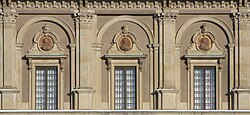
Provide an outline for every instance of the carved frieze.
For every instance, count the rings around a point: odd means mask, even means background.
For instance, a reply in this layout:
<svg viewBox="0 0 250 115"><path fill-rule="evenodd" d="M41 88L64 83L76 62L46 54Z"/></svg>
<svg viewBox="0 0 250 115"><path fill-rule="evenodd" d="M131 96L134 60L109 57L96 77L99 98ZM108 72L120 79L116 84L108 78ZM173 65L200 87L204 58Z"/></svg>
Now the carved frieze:
<svg viewBox="0 0 250 115"><path fill-rule="evenodd" d="M167 7L172 8L236 8L238 5L238 3L234 1L230 0L232 1L226 2L228 1L201 1L203 2L197 1L169 1L169 6Z"/></svg>
<svg viewBox="0 0 250 115"><path fill-rule="evenodd" d="M122 0L116 1L118 0L82 0L74 1L76 0L64 1L57 0L49 1L51 0L46 1L42 0L34 0L36 1L30 0L13 0L8 3L8 6L12 8L96 8L101 9L99 8L108 9L125 9L123 8L130 9L148 9L157 8L155 9L164 8L237 8L239 4L243 4L234 0L228 1L215 0L213 1L197 1L169 0L145 0L147 1L142 0L134 1ZM245 4L244 2L244 7L250 7L250 2L246 2ZM2 4L6 6L7 4L5 0L4 0Z"/></svg>
<svg viewBox="0 0 250 115"><path fill-rule="evenodd" d="M117 1L110 1L106 0L100 1L85 0L85 7L88 8L113 8L117 9L122 8L120 9L127 8L138 8L136 9L141 8L161 8L162 6L162 5L161 1L123 1L125 0Z"/></svg>
<svg viewBox="0 0 250 115"><path fill-rule="evenodd" d="M14 1L10 2L9 6L12 8L78 8L78 5L76 1L68 1L70 2L66 1L40 1L36 0L38 1Z"/></svg>

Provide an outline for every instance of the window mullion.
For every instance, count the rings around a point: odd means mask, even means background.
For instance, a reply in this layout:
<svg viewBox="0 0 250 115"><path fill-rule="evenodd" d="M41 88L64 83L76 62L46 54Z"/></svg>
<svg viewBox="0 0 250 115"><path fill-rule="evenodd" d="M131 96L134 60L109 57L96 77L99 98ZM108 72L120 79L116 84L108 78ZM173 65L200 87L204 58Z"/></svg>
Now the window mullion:
<svg viewBox="0 0 250 115"><path fill-rule="evenodd" d="M203 73L203 77L202 75L203 79L203 95L204 93L203 98L203 105L205 110L206 108L206 69L204 68L202 69Z"/></svg>
<svg viewBox="0 0 250 115"><path fill-rule="evenodd" d="M127 73L126 67L124 67L124 105L126 110L127 108L127 87L126 89L127 85L126 80L127 80L126 71Z"/></svg>
<svg viewBox="0 0 250 115"><path fill-rule="evenodd" d="M48 77L47 79L48 75L47 77L48 71L47 73L48 69L49 68L45 67L45 83L46 81L45 90L46 88L45 93L46 97L45 98L45 106L46 104L45 109L48 109L47 104L47 99L48 95L47 97L48 93L47 95L48 82Z"/></svg>

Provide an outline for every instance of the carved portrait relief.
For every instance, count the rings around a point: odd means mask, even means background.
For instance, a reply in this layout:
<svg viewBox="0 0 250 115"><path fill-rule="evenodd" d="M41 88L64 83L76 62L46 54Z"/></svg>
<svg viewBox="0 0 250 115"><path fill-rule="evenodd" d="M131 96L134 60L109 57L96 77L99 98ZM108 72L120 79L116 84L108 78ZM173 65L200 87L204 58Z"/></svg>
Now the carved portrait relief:
<svg viewBox="0 0 250 115"><path fill-rule="evenodd" d="M199 38L197 42L198 49L202 51L208 51L212 48L212 44L210 38L206 36L203 36Z"/></svg>
<svg viewBox="0 0 250 115"><path fill-rule="evenodd" d="M118 44L119 44L119 48L124 51L128 51L132 49L133 45L132 47L133 44L131 38L128 37L130 36L125 36L121 37Z"/></svg>
<svg viewBox="0 0 250 115"><path fill-rule="evenodd" d="M39 41L39 48L43 50L44 51L49 51L54 47L54 43L51 37L47 36L42 37Z"/></svg>

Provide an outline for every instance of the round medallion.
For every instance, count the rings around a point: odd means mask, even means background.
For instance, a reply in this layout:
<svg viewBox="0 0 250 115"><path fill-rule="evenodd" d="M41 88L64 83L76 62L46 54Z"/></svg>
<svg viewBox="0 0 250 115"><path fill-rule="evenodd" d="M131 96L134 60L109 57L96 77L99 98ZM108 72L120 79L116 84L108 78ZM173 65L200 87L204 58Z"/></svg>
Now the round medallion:
<svg viewBox="0 0 250 115"><path fill-rule="evenodd" d="M209 51L212 47L211 41L207 36L203 36L199 38L197 44L199 50L204 51Z"/></svg>
<svg viewBox="0 0 250 115"><path fill-rule="evenodd" d="M133 44L130 38L125 36L124 36L120 38L119 43L119 49L121 49L123 51L128 51L132 49L133 45Z"/></svg>
<svg viewBox="0 0 250 115"><path fill-rule="evenodd" d="M49 51L54 47L54 43L51 37L47 36L42 37L39 41L39 45L40 49L42 49L44 51Z"/></svg>

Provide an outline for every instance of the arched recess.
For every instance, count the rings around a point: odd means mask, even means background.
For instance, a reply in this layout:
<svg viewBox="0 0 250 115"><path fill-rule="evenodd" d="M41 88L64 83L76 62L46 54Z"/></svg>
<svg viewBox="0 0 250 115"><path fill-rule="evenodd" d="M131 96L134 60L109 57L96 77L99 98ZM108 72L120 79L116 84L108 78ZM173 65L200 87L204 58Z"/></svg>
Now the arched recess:
<svg viewBox="0 0 250 115"><path fill-rule="evenodd" d="M51 22L56 24L62 28L68 36L69 37L69 41L71 45L75 45L74 35L72 30L67 23L60 19L56 17L46 17L42 16L44 17L37 17L33 18L30 20L25 24L24 24L18 32L17 35L16 43L19 44L17 43L22 43L22 39L26 32L29 27L36 23L44 21Z"/></svg>
<svg viewBox="0 0 250 115"><path fill-rule="evenodd" d="M194 73L195 66L200 67L209 67L213 66L216 67L215 71L219 71L217 73L221 72L223 71L222 67L223 68L227 69L228 73L226 78L231 82L225 82L228 83L229 87L226 91L230 91L232 88L234 80L234 69L235 69L233 65L234 61L234 36L231 30L227 24L226 24L221 20L215 17L203 16L198 16L200 17L195 17L190 19L181 26L177 33L175 41L177 47L179 47L179 45L181 45L183 35L187 29L193 25L194 24L201 22L209 22L214 24L220 28L224 33L226 37L227 41L227 47L225 48L229 49L224 51L223 55L219 56L210 55L210 58L208 53L205 55L202 54L198 56L196 55L189 55L189 54L185 52L184 56L186 60L186 64L185 62L186 67L181 68L181 63L185 64L183 62L179 62L179 58L177 58L178 62L176 66L180 71L177 72L181 73L181 69L186 70L187 70L187 75L185 77L187 76L187 81L188 79L187 85L188 89L192 89L186 93L188 93L187 102L187 108L191 110L194 109L194 100L193 91L194 82L192 78ZM221 90L217 89L216 96L216 105L216 109L220 110L226 108L223 108L225 102L222 101L222 96L223 98L224 94ZM217 80L214 80L218 82L217 83L216 88L221 87L220 85L223 83L222 78L223 73L219 73L221 74L216 75ZM180 57L182 56L181 52L179 48L176 48L176 57ZM179 79L183 76L182 75L178 75ZM210 63L213 61L214 59L214 63ZM232 105L228 105L229 108ZM229 94L228 96L231 98ZM183 50L187 51L186 49ZM230 92L225 92L228 93Z"/></svg>
<svg viewBox="0 0 250 115"><path fill-rule="evenodd" d="M115 23L122 21L126 21L134 23L141 27L145 32L147 34L148 38L149 44L153 44L154 43L153 39L153 35L150 29L144 22L140 20L135 17L131 16L120 16L116 17L110 20L105 24L102 26L97 35L97 43L101 43L103 35L108 28Z"/></svg>
<svg viewBox="0 0 250 115"><path fill-rule="evenodd" d="M69 71L71 78L74 79L75 72L74 68L75 62L75 39L74 34L72 30L68 24L61 19L56 17L50 16L42 16L40 17L35 17L29 20L18 30L16 38L16 58L18 59L16 63L17 73L19 73L17 77L17 78L23 78L22 73L24 69L22 64L27 64L21 61L25 60L29 61L27 63L30 69L28 69L28 75L31 76L34 74L30 74L36 69L31 70L36 66L33 65L32 59L34 58L38 60L48 60L53 58L55 60L56 58L56 61L53 66L58 66L60 69L60 74L62 79L57 82L61 84L64 84L64 79L66 79L65 75L63 76L64 69L65 65L65 59L68 58L69 60L69 65L66 66L70 66L68 71ZM23 52L23 39L27 31L34 25L41 22L49 22L55 24L61 28L65 33L68 38L67 37L69 44L69 54L68 54L62 58L57 55L55 56L57 57L51 57L47 56L47 59L42 58L38 57L28 57L26 53L24 55ZM62 91L61 92L58 97L60 97L60 104L58 101L58 108L63 110L64 106L64 97L65 91L63 86L60 91ZM33 87L31 77L29 77L28 82L29 88L28 92L29 94L29 98L31 99L32 95L34 95L32 92L31 87ZM29 102L28 107L28 109L34 109L34 99L27 102ZM19 100L22 100L22 93L24 92L20 92ZM50 64L51 63L42 62L46 66ZM71 87L73 87L74 83L72 79L71 83ZM22 84L22 80L20 79L19 80L20 84ZM21 57L25 55L25 59ZM22 87L21 85L18 87Z"/></svg>
<svg viewBox="0 0 250 115"><path fill-rule="evenodd" d="M229 28L224 22L219 19L214 17L203 16L201 17L195 17L189 20L181 26L181 27L178 31L176 37L176 42L174 43L179 44L180 44L182 36L186 29L188 29L188 26L189 28L192 24L204 21L206 22L210 22L220 27L225 33L227 37L228 41L229 44L233 44L234 43L233 34L231 30Z"/></svg>
<svg viewBox="0 0 250 115"><path fill-rule="evenodd" d="M145 66L146 64L151 65L153 65L153 50L149 50L149 53L145 54L141 51L143 50L136 49L138 50L133 50L131 54L131 52L127 52L126 54L122 53L121 54L119 50L112 50L120 53L113 53L115 52L107 53L103 55L100 52L98 58L103 56L106 59L102 61L105 63L101 63L107 68L99 68L102 70L107 71L107 76L103 75L100 77L104 78L108 79L106 84L107 84L109 92L108 93L108 97L109 109L115 109L115 93L114 95L115 87L114 74L116 70L115 69L116 66L123 67L127 66L130 67L134 67L137 69L134 69L136 74L135 73L136 80L133 82L136 82L137 86L135 90L136 90L136 98L135 96L136 104L136 108L138 109L142 109L143 107L143 103L142 96L143 92L143 87L147 83L142 83L142 76L146 79L150 80L148 81L153 81L153 74L149 74L149 73L153 73L153 66L148 67L148 70ZM133 16L129 16L125 15L123 16L119 16L111 19L103 25L102 26L98 32L97 35L96 43L98 44L102 44L102 40L105 33L110 28L115 24L124 21L132 23L138 27L145 32L147 38L143 38L147 43L142 45L146 45L150 46L146 48L152 48L151 46L154 42L154 38L151 30L148 25L141 20ZM147 85L150 90L151 93L153 89L153 86L149 85ZM149 75L147 79L145 75L144 77L143 75L145 74ZM151 105L152 104L152 100L149 96L150 100ZM115 46L114 49L116 48ZM123 57L121 58L118 57Z"/></svg>

